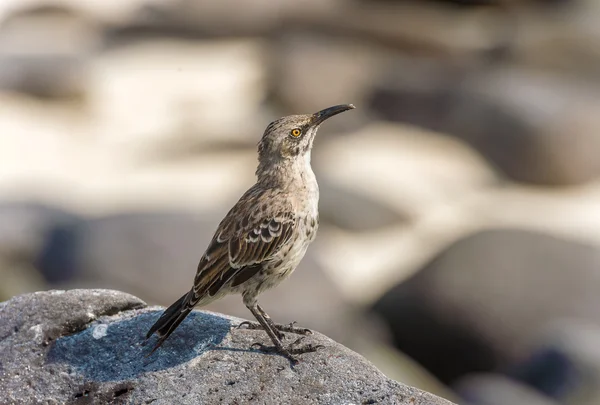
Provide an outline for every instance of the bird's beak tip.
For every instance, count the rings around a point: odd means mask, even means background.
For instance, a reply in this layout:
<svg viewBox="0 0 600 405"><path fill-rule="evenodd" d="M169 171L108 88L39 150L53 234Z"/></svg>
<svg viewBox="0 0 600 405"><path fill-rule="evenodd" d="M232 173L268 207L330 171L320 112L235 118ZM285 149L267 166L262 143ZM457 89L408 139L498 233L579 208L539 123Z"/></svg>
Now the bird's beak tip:
<svg viewBox="0 0 600 405"><path fill-rule="evenodd" d="M327 119L332 117L343 112L357 108L352 104L341 104L324 109L314 114L315 124L319 124Z"/></svg>

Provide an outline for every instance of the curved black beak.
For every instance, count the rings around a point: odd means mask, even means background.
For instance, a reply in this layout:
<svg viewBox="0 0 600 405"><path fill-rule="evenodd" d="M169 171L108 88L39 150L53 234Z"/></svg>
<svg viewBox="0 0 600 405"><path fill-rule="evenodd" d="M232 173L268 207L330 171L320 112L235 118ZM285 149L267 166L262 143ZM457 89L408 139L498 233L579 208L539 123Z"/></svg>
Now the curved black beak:
<svg viewBox="0 0 600 405"><path fill-rule="evenodd" d="M338 105L327 108L320 111L314 114L313 115L313 125L318 125L330 118L338 114L355 108L354 104L345 104L341 105Z"/></svg>

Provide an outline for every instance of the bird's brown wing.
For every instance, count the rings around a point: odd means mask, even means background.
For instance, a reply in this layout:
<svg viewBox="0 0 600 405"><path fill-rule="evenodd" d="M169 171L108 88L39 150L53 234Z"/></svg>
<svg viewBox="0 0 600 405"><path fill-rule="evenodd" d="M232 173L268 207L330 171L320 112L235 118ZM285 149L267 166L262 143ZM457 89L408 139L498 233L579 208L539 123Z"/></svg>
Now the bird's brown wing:
<svg viewBox="0 0 600 405"><path fill-rule="evenodd" d="M237 286L251 278L262 268L262 264L269 261L278 250L287 243L293 233L295 225L294 215L291 206L282 203L282 199L273 199L269 192L250 189L231 210L219 226L208 248L200 261L194 282L194 286L188 295L187 306L195 306L203 297L216 295L221 288L226 285Z"/></svg>

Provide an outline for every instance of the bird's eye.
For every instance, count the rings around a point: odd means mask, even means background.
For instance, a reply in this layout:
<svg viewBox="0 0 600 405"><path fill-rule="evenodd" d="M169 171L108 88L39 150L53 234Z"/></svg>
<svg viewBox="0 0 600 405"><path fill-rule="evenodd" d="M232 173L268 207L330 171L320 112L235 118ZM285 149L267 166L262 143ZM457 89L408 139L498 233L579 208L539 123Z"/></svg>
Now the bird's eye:
<svg viewBox="0 0 600 405"><path fill-rule="evenodd" d="M294 137L299 137L301 134L301 130L297 128L296 128L292 130L290 134Z"/></svg>

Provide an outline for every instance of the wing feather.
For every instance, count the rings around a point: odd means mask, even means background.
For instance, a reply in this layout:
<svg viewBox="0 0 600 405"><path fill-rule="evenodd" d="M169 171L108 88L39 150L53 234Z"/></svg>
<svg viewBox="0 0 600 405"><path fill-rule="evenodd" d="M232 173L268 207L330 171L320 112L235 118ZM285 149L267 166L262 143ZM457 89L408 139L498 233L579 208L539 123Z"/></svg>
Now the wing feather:
<svg viewBox="0 0 600 405"><path fill-rule="evenodd" d="M205 295L214 296L225 286L229 284L236 286L242 284L260 271L262 264L269 261L290 239L296 223L292 208L289 204L282 204L283 199L278 199L278 205L269 205L273 200L268 190L264 191L252 187L230 211L219 226L212 240L200 261L194 281L194 285L186 306L195 306Z"/></svg>

